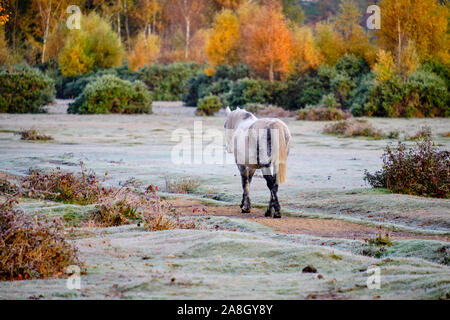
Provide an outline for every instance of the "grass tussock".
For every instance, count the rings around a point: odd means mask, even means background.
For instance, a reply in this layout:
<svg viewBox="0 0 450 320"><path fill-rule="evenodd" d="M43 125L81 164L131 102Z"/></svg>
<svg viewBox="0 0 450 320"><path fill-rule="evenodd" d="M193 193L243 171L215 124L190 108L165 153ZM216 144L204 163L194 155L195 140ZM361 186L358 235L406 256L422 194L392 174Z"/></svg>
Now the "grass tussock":
<svg viewBox="0 0 450 320"><path fill-rule="evenodd" d="M78 264L77 253L76 248L65 240L64 235L64 226L61 220L56 218L51 221L39 219L35 217L27 215L21 210L16 208L17 201L15 197L10 197L0 204L0 280L17 280L43 278L62 275L66 267L70 265Z"/></svg>
<svg viewBox="0 0 450 320"><path fill-rule="evenodd" d="M30 129L28 130L24 130L17 133L21 136L21 140L34 141L48 141L53 140L55 139L51 136L40 133L38 130L34 129Z"/></svg>
<svg viewBox="0 0 450 320"><path fill-rule="evenodd" d="M286 110L280 107L274 106L269 106L267 107L258 109L257 114L258 116L267 117L285 118L290 117L295 117L295 112L293 111Z"/></svg>
<svg viewBox="0 0 450 320"><path fill-rule="evenodd" d="M316 107L318 108L310 107L306 107L308 108L298 110L296 120L320 121L334 121L345 120L353 117L349 112L347 112L342 110L342 109L322 107Z"/></svg>
<svg viewBox="0 0 450 320"><path fill-rule="evenodd" d="M405 140L413 141L427 139L431 139L432 135L432 132L430 127L426 126L422 127L421 127L414 135L406 137Z"/></svg>
<svg viewBox="0 0 450 320"><path fill-rule="evenodd" d="M97 203L104 196L111 192L111 188L105 188L100 185L100 180L95 173L87 170L81 162L80 164L81 168L80 173L63 172L60 168L47 172L37 169L30 169L28 174L25 178L22 185L22 192L25 192L28 197L33 198L39 198L54 201L59 201L74 204L84 205Z"/></svg>
<svg viewBox="0 0 450 320"><path fill-rule="evenodd" d="M7 182L0 184L5 190L4 194L10 194L17 191L19 195L28 197L81 205L94 205L94 209L84 224L78 226L105 227L117 226L134 223L142 224L148 230L153 231L180 228L186 229L197 228L196 224L191 221L181 219L174 207L160 197L157 193L158 187L152 185L148 186L145 191L140 190L135 180L131 179L118 188L104 187L101 183L105 178L101 179L93 172L86 169L81 162L81 171L77 173L64 172L58 168L52 171L30 170L29 175L24 178L20 186L15 189ZM185 180L181 185L184 191L199 186L190 180L188 184ZM71 221L77 221L76 217L70 216Z"/></svg>
<svg viewBox="0 0 450 320"><path fill-rule="evenodd" d="M200 182L196 179L188 177L186 178L173 178L165 177L165 179L166 191L170 193L175 193L184 194L195 193L200 185Z"/></svg>
<svg viewBox="0 0 450 320"><path fill-rule="evenodd" d="M386 138L382 131L373 127L367 120L357 119L347 119L331 124L325 126L323 133L328 134L336 135L346 137L364 137L374 139L381 139Z"/></svg>
<svg viewBox="0 0 450 320"><path fill-rule="evenodd" d="M387 146L383 158L383 164L382 169L372 174L366 171L364 179L373 187L382 188L386 188L392 192L422 196L442 198L449 198L450 194L450 152L445 150L441 151L434 145L430 135L427 135L416 141L415 146L409 147L400 141L396 147Z"/></svg>

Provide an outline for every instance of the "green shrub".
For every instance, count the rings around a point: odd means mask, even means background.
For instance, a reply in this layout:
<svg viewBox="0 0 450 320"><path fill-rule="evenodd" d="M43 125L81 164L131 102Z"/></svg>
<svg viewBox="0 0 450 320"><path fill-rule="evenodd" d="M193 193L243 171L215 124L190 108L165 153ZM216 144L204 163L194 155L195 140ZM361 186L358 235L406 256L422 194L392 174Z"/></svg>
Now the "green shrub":
<svg viewBox="0 0 450 320"><path fill-rule="evenodd" d="M358 79L370 72L370 68L368 64L365 59L361 58L357 58L357 57L351 54L347 54L340 58L335 66L336 70L341 73L345 73L348 77L354 80Z"/></svg>
<svg viewBox="0 0 450 320"><path fill-rule="evenodd" d="M146 84L150 91L152 91L154 100L170 101L181 100L183 95L186 91L186 85L189 79L195 75L202 67L197 63L183 63L177 62L169 65L164 65L156 64L142 68L138 72L138 80L142 81Z"/></svg>
<svg viewBox="0 0 450 320"><path fill-rule="evenodd" d="M374 89L375 85L374 77L373 73L369 73L364 75L359 82L359 84L353 93L353 98L352 103L350 108L350 112L355 116L362 116L367 113L365 111L365 106L369 100L369 93Z"/></svg>
<svg viewBox="0 0 450 320"><path fill-rule="evenodd" d="M409 148L400 141L395 149L388 145L383 156L383 164L382 169L372 174L365 172L365 180L374 187L382 188L386 188L393 192L399 193L442 198L450 198L450 173L449 169L450 165L450 152L446 151L441 151L435 147L429 134L416 142L415 146Z"/></svg>
<svg viewBox="0 0 450 320"><path fill-rule="evenodd" d="M400 78L396 76L384 82L375 82L370 89L367 100L360 113L371 116L392 117L436 117L434 116L446 117L450 116L450 95L444 80L434 73L424 70L420 70L413 73L404 83Z"/></svg>
<svg viewBox="0 0 450 320"><path fill-rule="evenodd" d="M263 80L260 80L245 78L239 80L235 82L231 91L229 99L230 106L234 108L238 107L243 106L248 103L266 103L268 95L267 82Z"/></svg>
<svg viewBox="0 0 450 320"><path fill-rule="evenodd" d="M88 84L82 93L74 102L69 105L68 113L92 114L109 113L124 113L128 114L135 113L151 113L151 102L152 104L151 94L143 83L139 81L132 82L120 79L112 75L105 75Z"/></svg>
<svg viewBox="0 0 450 320"><path fill-rule="evenodd" d="M38 69L32 68L25 64L21 64L13 67L9 70L4 69L0 71L0 112L15 113L35 113L44 112L43 106L53 101L55 94L54 82L50 78L46 76Z"/></svg>
<svg viewBox="0 0 450 320"><path fill-rule="evenodd" d="M235 82L240 79L245 78L249 76L249 68L245 65L238 65L234 67L226 65L220 65L215 68L215 72L212 76L208 76L201 71L187 81L182 99L187 106L197 106L198 100L210 94L220 96L223 105L228 105L231 95L231 90Z"/></svg>
<svg viewBox="0 0 450 320"><path fill-rule="evenodd" d="M199 100L196 112L197 115L206 116L210 116L214 115L214 113L220 110L222 106L222 104L219 97L214 95L209 95Z"/></svg>
<svg viewBox="0 0 450 320"><path fill-rule="evenodd" d="M406 82L405 103L406 104L404 116L409 117L413 116L428 117L450 117L450 94L447 86L444 80L434 73L420 70L412 74Z"/></svg>

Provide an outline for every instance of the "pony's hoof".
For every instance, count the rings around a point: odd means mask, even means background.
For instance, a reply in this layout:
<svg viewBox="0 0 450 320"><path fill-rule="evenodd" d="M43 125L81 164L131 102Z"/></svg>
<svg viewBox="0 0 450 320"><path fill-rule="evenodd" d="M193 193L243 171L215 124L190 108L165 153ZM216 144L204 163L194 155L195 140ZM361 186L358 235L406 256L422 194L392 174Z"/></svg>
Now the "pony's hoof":
<svg viewBox="0 0 450 320"><path fill-rule="evenodd" d="M250 209L242 208L241 212L244 213L250 213Z"/></svg>
<svg viewBox="0 0 450 320"><path fill-rule="evenodd" d="M273 218L279 218L277 219L281 218L281 214L279 213L277 213L273 215Z"/></svg>
<svg viewBox="0 0 450 320"><path fill-rule="evenodd" d="M271 215L271 211L267 210L265 213L265 217L270 217Z"/></svg>

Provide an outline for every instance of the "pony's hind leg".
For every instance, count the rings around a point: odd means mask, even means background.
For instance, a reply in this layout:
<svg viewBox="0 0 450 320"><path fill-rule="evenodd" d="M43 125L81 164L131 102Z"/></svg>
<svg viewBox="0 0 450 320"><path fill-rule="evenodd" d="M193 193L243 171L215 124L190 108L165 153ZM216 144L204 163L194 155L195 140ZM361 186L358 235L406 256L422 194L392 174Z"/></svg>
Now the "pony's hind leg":
<svg viewBox="0 0 450 320"><path fill-rule="evenodd" d="M271 216L273 216L273 218L281 218L280 207L277 196L278 186L276 174L271 175L271 171L270 168L263 168L262 171L271 195L269 203L267 210L265 214L266 217Z"/></svg>
<svg viewBox="0 0 450 320"><path fill-rule="evenodd" d="M248 168L242 165L238 165L239 170L241 174L241 178L243 191L243 196L242 201L240 206L242 210L241 209L242 213L250 213L251 208L251 204L249 196L249 185L255 171L256 170Z"/></svg>

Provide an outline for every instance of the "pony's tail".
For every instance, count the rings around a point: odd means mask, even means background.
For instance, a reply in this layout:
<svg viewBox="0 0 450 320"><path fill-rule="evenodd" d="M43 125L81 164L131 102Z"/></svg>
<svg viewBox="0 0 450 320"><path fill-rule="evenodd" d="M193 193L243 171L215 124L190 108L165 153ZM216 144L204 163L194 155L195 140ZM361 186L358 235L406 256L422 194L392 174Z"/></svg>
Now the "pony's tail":
<svg viewBox="0 0 450 320"><path fill-rule="evenodd" d="M287 169L286 165L287 155L287 144L284 128L282 124L276 121L271 127L278 130L278 140L279 138L278 146L278 150L276 150L277 159L272 159L275 160L275 164L278 168L277 173L277 184L281 184L287 182Z"/></svg>

